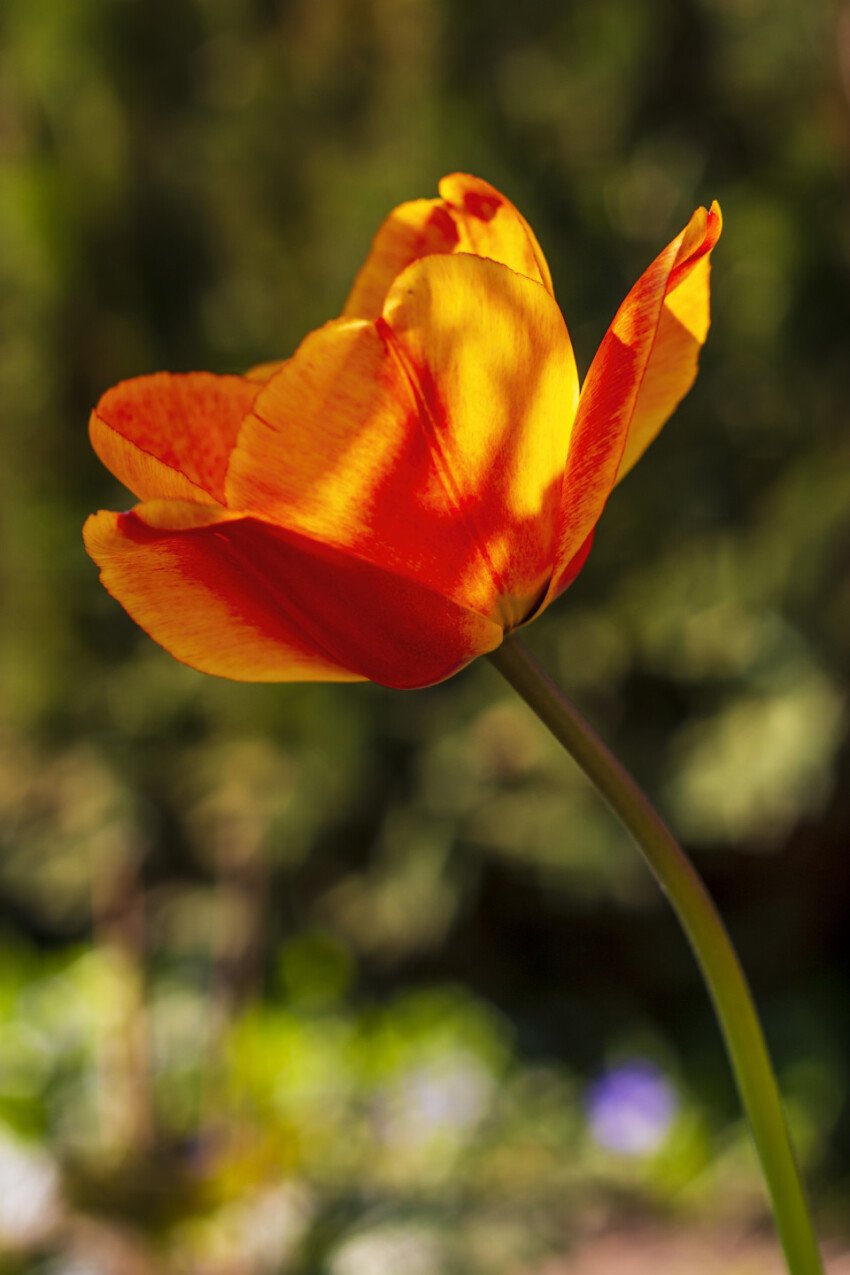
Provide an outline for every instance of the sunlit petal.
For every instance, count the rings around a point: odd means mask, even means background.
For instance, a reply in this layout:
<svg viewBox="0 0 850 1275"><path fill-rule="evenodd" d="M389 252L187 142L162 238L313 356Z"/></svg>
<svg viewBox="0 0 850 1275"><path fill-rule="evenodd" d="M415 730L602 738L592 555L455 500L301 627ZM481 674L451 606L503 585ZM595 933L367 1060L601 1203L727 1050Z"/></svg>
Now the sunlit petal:
<svg viewBox="0 0 850 1275"><path fill-rule="evenodd" d="M500 622L510 627L525 617L546 588L553 556L561 482L578 395L574 356L564 321L551 295L540 285L489 260L465 256L435 257L414 264L395 282L382 321L414 389L438 474L459 526L468 529L495 584Z"/></svg>
<svg viewBox="0 0 850 1275"><path fill-rule="evenodd" d="M635 460L692 383L700 341L697 336L707 330L707 316L700 307L707 298L700 290L701 273L720 231L720 211L714 204L710 213L700 208L682 233L674 239L637 281L620 307L594 359L582 389L564 475L554 575L546 597L547 603L566 587L571 561L599 518L614 484L632 461L632 447ZM688 322L687 336L680 338L675 333ZM690 285L696 271L696 299ZM681 288L684 305L676 307ZM635 432L634 444L629 441L632 428Z"/></svg>
<svg viewBox="0 0 850 1275"><path fill-rule="evenodd" d="M363 320L339 320L310 335L296 353L262 391L245 423L231 461L226 490L230 506L255 512L283 526L420 581L463 604L488 612L494 604L495 588L488 574L482 581L477 547L469 529L458 523L455 507L439 480L428 435L412 388L384 333Z"/></svg>
<svg viewBox="0 0 850 1275"><path fill-rule="evenodd" d="M467 253L492 259L542 284L552 293L551 275L540 246L529 225L510 201L486 182L466 174L456 173L442 179L439 186L441 199L411 201L396 208L379 229L367 259L357 276L343 312L344 316L374 319L380 315L392 283L404 269L418 259L433 254Z"/></svg>
<svg viewBox="0 0 850 1275"><path fill-rule="evenodd" d="M442 256L417 262L400 277L377 324L343 319L313 334L259 395L234 451L227 486L228 505L253 511L418 580L459 603L514 624L544 590L551 565L558 493L579 386L567 331L554 301L541 286L487 260Z"/></svg>
<svg viewBox="0 0 850 1275"><path fill-rule="evenodd" d="M439 191L458 230L459 240L455 251L472 253L495 260L540 283L553 294L552 280L547 261L529 224L513 204L489 183L467 174L457 173L441 179Z"/></svg>
<svg viewBox="0 0 850 1275"><path fill-rule="evenodd" d="M720 235L722 223L719 207L715 201L707 215L704 209L697 210L684 233L661 313L654 344L637 398L618 475L618 481L634 466L693 384L697 373L699 354L708 332L710 320L709 289L710 253Z"/></svg>
<svg viewBox="0 0 850 1275"><path fill-rule="evenodd" d="M454 252L460 238L454 222L440 199L420 199L402 204L389 215L375 236L369 255L357 276L343 310L343 316L370 319L376 318L381 314L387 293L395 278L412 262L427 255Z"/></svg>

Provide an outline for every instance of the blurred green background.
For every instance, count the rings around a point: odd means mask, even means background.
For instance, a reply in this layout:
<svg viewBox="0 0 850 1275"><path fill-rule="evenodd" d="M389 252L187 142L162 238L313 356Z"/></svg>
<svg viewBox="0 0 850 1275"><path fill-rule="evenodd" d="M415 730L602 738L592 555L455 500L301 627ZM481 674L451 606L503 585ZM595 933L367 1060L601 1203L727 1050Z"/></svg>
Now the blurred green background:
<svg viewBox="0 0 850 1275"><path fill-rule="evenodd" d="M378 223L398 201L435 192L440 175L461 168L493 181L524 211L544 247L583 370L627 288L700 203L719 198L727 226L714 258L713 324L697 385L648 456L612 498L582 577L529 633L529 641L657 801L696 858L726 916L761 1005L823 1233L850 1243L850 756L846 699L850 646L850 10L824 0L196 0L3 0L0 4L0 596L0 1269L4 1275L458 1275L619 1274L610 1232L620 1230L635 1272L777 1271L757 1174L710 1009L685 941L624 833L485 661L431 691L398 693L371 686L246 686L205 678L169 660L101 589L78 532L89 511L129 504L87 445L87 412L110 383L156 369L232 371L291 353L304 333L338 312ZM636 1110L625 1080L637 1069L659 1100Z"/></svg>

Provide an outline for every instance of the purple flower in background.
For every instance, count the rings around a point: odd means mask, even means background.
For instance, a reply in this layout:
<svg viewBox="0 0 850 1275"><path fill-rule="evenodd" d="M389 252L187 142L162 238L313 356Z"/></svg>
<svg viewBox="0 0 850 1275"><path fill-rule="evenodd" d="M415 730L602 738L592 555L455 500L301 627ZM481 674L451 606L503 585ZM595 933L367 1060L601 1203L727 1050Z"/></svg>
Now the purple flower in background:
<svg viewBox="0 0 850 1275"><path fill-rule="evenodd" d="M646 1154L656 1149L666 1136L677 1110L678 1100L672 1085L656 1066L646 1060L634 1060L608 1071L591 1085L586 1101L589 1120L594 1139L602 1147L628 1156Z"/></svg>

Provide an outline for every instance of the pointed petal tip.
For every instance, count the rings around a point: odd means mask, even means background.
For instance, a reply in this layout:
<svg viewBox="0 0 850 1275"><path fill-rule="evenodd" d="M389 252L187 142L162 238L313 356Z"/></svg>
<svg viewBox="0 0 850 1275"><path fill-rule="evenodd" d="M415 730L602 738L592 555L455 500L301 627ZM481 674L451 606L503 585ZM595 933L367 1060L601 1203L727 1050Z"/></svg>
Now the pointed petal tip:
<svg viewBox="0 0 850 1275"><path fill-rule="evenodd" d="M696 209L680 237L680 245L674 267L671 271L667 285L667 293L672 292L691 272L698 261L709 254L717 244L722 230L722 216L719 204L715 199L707 211L703 206Z"/></svg>
<svg viewBox="0 0 850 1275"><path fill-rule="evenodd" d="M715 199L711 204L708 213L708 223L706 229L706 234L710 241L710 248L713 248L719 239L723 226L723 218L719 202Z"/></svg>

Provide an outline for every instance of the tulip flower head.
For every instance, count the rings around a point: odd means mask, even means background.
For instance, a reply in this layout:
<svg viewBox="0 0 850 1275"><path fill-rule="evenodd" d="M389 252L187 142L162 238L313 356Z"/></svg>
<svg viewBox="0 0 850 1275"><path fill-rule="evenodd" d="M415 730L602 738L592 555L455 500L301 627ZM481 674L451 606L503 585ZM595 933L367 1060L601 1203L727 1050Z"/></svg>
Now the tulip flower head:
<svg viewBox="0 0 850 1275"><path fill-rule="evenodd" d="M633 466L692 384L709 322L709 256L722 228L719 208L700 209L639 279L620 307L580 387L567 326L555 301L548 266L531 228L510 202L484 181L457 173L440 182L440 198L403 204L382 224L341 316L307 336L292 358L239 375L160 373L123 382L106 393L91 416L91 440L102 461L140 500L128 513L98 512L85 523L85 543L106 587L136 622L177 659L205 672L246 681L371 680L394 687L419 687L445 679L541 613L573 581L587 557L596 524L614 484Z"/></svg>

